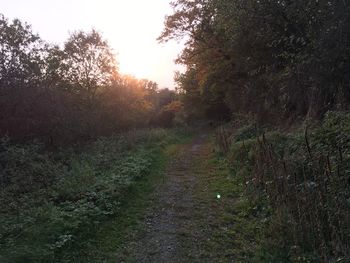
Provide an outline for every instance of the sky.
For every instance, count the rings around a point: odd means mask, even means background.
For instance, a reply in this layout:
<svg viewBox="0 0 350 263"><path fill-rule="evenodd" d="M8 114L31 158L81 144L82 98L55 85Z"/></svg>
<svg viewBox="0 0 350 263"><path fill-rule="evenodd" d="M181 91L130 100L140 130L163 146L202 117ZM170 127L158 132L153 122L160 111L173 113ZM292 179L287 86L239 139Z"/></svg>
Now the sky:
<svg viewBox="0 0 350 263"><path fill-rule="evenodd" d="M138 78L145 78L157 82L161 88L174 88L173 76L176 70L181 70L181 66L175 65L174 61L183 48L182 44L174 41L160 44L156 39L163 30L165 16L171 14L170 0L0 0L0 13L10 19L17 18L31 25L34 32L39 34L41 38L51 43L62 45L72 32L79 30L89 31L93 28L99 31L108 42L115 52L121 73L133 75Z"/></svg>

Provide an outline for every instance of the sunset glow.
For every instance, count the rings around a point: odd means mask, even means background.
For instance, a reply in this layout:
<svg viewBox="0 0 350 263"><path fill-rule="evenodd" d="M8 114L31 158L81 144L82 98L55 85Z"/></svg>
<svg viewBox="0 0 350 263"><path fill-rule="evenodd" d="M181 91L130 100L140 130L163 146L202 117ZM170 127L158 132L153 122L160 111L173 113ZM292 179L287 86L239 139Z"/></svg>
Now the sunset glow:
<svg viewBox="0 0 350 263"><path fill-rule="evenodd" d="M18 18L32 25L34 31L47 41L62 44L68 37L69 33L78 30L89 30L93 28L101 32L104 37L115 51L121 73L130 74L138 78L146 78L158 82L160 86L173 87L173 72L180 67L174 64L174 60L182 47L179 43L159 44L156 40L163 28L164 17L172 12L168 0L154 0L150 1L136 0L73 0L54 1L36 0L30 1L18 0L8 1L0 0L2 8L1 13L10 18Z"/></svg>

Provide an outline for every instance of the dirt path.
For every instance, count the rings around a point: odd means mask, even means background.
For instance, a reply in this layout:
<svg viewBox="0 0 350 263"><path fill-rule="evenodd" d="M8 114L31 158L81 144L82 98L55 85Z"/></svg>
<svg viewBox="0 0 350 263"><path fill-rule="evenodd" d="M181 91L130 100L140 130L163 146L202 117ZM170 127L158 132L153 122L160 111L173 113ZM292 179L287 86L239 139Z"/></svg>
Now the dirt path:
<svg viewBox="0 0 350 263"><path fill-rule="evenodd" d="M165 172L164 184L158 190L155 197L156 205L149 214L145 221L145 229L138 235L138 239L129 244L128 250L133 254L131 256L135 262L180 262L183 258L183 250L185 249L180 241L179 236L187 234L181 232L182 226L190 223L195 204L192 195L192 190L195 186L197 178L191 171L194 160L198 154L204 140L204 136L197 139L190 145L184 146L173 160L171 160Z"/></svg>
<svg viewBox="0 0 350 263"><path fill-rule="evenodd" d="M210 200L206 200L201 197L201 192L206 192L208 175L210 174L207 165L212 154L212 150L207 142L205 134L195 139L192 143L180 147L177 154L169 163L165 172L164 182L159 186L154 198L154 205L148 212L139 232L134 234L131 240L126 243L116 262L164 263L185 262L234 262L225 256L225 260L219 260L215 255L219 252L221 256L222 251L213 251L218 249L217 243L214 246L209 243L214 232L220 230L220 226L216 219L216 214L219 208L216 196L212 196Z"/></svg>

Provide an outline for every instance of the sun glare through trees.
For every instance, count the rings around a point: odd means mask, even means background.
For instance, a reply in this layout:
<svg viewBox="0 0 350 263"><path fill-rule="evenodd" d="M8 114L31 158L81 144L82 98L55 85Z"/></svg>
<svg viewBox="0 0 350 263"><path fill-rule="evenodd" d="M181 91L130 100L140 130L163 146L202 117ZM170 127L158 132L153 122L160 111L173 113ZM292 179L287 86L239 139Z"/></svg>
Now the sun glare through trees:
<svg viewBox="0 0 350 263"><path fill-rule="evenodd" d="M350 263L350 4L343 0L102 0L46 1L0 0L0 263L121 262L171 263L234 262L271 263Z"/></svg>

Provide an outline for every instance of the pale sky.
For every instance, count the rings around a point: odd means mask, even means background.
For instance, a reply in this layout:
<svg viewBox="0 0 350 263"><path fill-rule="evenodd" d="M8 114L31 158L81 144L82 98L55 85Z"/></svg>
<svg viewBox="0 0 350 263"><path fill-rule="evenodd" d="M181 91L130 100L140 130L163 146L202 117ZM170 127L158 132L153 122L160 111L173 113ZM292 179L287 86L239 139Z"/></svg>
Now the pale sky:
<svg viewBox="0 0 350 263"><path fill-rule="evenodd" d="M175 42L159 44L156 40L163 28L165 15L172 13L169 0L0 0L0 13L10 19L17 18L31 25L34 32L39 34L41 38L51 43L62 44L68 37L70 32L78 30L89 31L92 27L99 31L115 51L121 73L133 75L138 78L145 78L157 82L160 87L174 88L173 77L174 71L182 68L173 62L182 49L182 45Z"/></svg>

